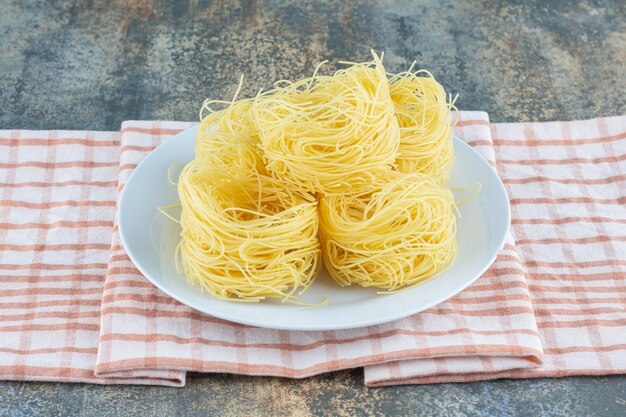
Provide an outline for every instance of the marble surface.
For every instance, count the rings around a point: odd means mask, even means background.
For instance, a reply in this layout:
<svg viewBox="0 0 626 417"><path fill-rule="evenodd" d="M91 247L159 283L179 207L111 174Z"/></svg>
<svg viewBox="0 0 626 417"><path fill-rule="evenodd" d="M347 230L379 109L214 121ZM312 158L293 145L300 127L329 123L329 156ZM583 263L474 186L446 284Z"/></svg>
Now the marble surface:
<svg viewBox="0 0 626 417"><path fill-rule="evenodd" d="M459 94L458 107L465 110L486 110L494 122L518 121L565 120L624 114L626 110L626 1L450 1L446 0L402 1L300 2L292 1L128 0L32 1L2 0L0 18L0 128L117 130L124 119L195 120L202 99L231 97L242 72L246 77L242 94L250 94L277 79L308 76L319 61L330 59L329 69L335 68L337 59L366 60L370 49L384 50L387 68L393 72L407 68L413 60L432 71L448 90ZM234 415L313 415L318 416L389 415L520 415L547 416L626 415L626 377L589 377L393 387L376 389L362 387L362 370L349 370L302 380L217 375L190 375L186 388L6 382L0 384L0 416Z"/></svg>

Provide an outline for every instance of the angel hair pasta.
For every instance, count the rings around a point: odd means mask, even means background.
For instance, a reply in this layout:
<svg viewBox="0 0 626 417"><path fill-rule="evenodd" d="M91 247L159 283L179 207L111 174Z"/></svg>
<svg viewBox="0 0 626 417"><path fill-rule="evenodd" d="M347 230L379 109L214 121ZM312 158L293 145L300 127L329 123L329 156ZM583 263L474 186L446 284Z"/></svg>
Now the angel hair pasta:
<svg viewBox="0 0 626 417"><path fill-rule="evenodd" d="M379 174L389 171L396 157L400 141L399 128L390 96L386 72L380 59L374 54L374 62L356 64L337 72L332 76L315 76L277 88L254 103L253 116L257 125L267 170L273 176L281 179L298 189L325 194L337 194L355 191L372 185Z"/></svg>
<svg viewBox="0 0 626 417"><path fill-rule="evenodd" d="M266 174L266 170L262 160L262 156L259 146L259 138L251 113L252 99L236 100L237 93L232 102L214 100L205 102L200 113L202 120L199 127L195 142L195 149L196 157L204 162L217 168L230 168L239 173L245 172ZM211 106L216 104L225 104L229 106L221 110L214 110ZM209 113L204 116L205 111Z"/></svg>
<svg viewBox="0 0 626 417"><path fill-rule="evenodd" d="M453 106L452 100L448 99L443 87L436 81L430 72L424 70L413 72L409 71L390 76L390 93L395 107L395 111L400 127L400 141L399 154L396 160L399 171L407 173L416 172L426 174L442 184L447 181L453 162L453 152L452 129L450 111Z"/></svg>
<svg viewBox="0 0 626 417"><path fill-rule="evenodd" d="M317 273L320 255L320 248L317 236L318 230L317 203L311 196L287 188L281 181L268 176L234 175L229 170L217 169L197 158L185 167L179 179L178 188L182 208L180 221L182 238L179 248L184 272L190 280L217 297L245 301L257 301L267 298L276 298L287 302L307 289Z"/></svg>
<svg viewBox="0 0 626 417"><path fill-rule="evenodd" d="M177 259L189 280L211 294L228 300L255 301L271 298L292 302L312 284L322 259L333 278L342 286L353 284L393 291L428 280L444 270L455 258L456 208L450 189L444 186L452 165L453 155L450 112L453 102L429 72L422 71L387 74L379 57L375 54L372 62L346 63L347 67L330 75L318 75L317 68L311 77L296 82L280 81L270 90L251 98L237 99L242 83L231 101L205 100L200 113L201 122L195 141L195 159L185 166L177 183L181 209L181 237Z"/></svg>
<svg viewBox="0 0 626 417"><path fill-rule="evenodd" d="M356 284L367 287L375 287L391 291L429 279L444 270L454 258L456 250L455 234L456 229L454 200L451 191L439 185L426 175L394 173L387 182L383 182L372 191L360 194L323 197L320 202L320 235L322 243L323 260L332 277L342 286Z"/></svg>

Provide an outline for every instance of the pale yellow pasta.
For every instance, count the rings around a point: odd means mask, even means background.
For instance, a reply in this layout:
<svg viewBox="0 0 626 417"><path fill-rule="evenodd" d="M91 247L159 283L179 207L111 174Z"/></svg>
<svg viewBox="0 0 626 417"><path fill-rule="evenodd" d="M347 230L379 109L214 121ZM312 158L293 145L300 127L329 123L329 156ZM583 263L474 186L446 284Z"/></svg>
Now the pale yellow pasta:
<svg viewBox="0 0 626 417"><path fill-rule="evenodd" d="M251 114L252 99L231 102L226 109L216 111L211 109L210 105L214 103L222 104L222 102L206 101L203 107L202 115L205 111L209 113L201 121L195 141L195 149L196 157L204 162L217 168L230 169L239 173L266 174L266 170L262 160L262 155L259 145L259 138Z"/></svg>
<svg viewBox="0 0 626 417"><path fill-rule="evenodd" d="M456 227L454 198L448 189L439 185L427 175L395 173L370 192L351 195L322 197L320 201L320 233L324 263L333 278L342 286L356 284L366 287L374 287L392 291L430 279L445 269L453 261L456 251L455 233Z"/></svg>
<svg viewBox="0 0 626 417"><path fill-rule="evenodd" d="M232 101L206 100L200 112L201 120L195 142L195 159L185 166L177 183L181 209L181 239L178 249L180 263L189 280L211 294L223 299L256 302L270 297L293 303L313 282L322 260L337 284L379 288L391 292L429 280L449 266L456 254L456 207L450 189L445 187L453 161L450 109L454 106L439 83L426 71L387 74L379 57L374 53L373 62L353 63L331 75L319 75L317 67L311 77L296 82L282 81L275 83L274 88L253 98L237 99L241 83Z"/></svg>
<svg viewBox="0 0 626 417"><path fill-rule="evenodd" d="M320 255L320 248L317 236L318 230L317 203L311 196L286 188L284 183L269 176L234 175L230 170L218 169L196 158L185 167L179 179L178 190L182 208L180 221L181 227L180 257L184 271L188 279L210 293L218 297L243 301L258 301L268 298L277 298L287 302L308 289L317 272Z"/></svg>
<svg viewBox="0 0 626 417"><path fill-rule="evenodd" d="M415 72L409 71L393 75L390 79L390 93L395 107L395 111L400 127L400 142L399 151L396 161L399 170L406 173L415 172L426 174L442 184L447 181L453 162L452 126L450 112L453 104L446 94L445 90L428 71L423 70Z"/></svg>
<svg viewBox="0 0 626 417"><path fill-rule="evenodd" d="M369 187L375 183L377 176L391 169L396 157L400 140L399 128L390 97L387 77L381 61L375 54L374 62L357 64L336 72L333 76L316 76L294 83L288 83L260 97L253 106L253 117L257 126L267 170L273 176L287 182L297 189L324 194L341 194Z"/></svg>

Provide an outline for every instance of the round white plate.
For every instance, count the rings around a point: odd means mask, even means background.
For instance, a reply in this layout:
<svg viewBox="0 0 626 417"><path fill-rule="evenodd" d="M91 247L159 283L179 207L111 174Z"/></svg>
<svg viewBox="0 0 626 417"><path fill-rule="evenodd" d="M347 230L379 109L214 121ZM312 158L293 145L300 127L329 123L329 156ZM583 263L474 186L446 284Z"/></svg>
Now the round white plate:
<svg viewBox="0 0 626 417"><path fill-rule="evenodd" d="M190 284L182 273L177 273L174 266L174 251L179 239L179 225L167 219L155 209L160 206L176 203L178 199L176 188L167 182L168 167L173 163L185 163L193 159L196 128L191 128L173 137L146 157L132 173L122 193L119 209L119 227L123 244L133 262L148 280L168 295L201 312L230 321L267 328L294 330L328 330L354 328L387 322L420 312L444 301L467 287L489 267L504 244L510 221L510 205L503 185L495 172L478 153L459 139L454 140L456 160L449 184L461 187L480 182L483 188L478 195L460 207L461 216L458 220L458 252L454 264L441 275L421 285L391 295L377 295L375 289L356 287L341 288L333 282L324 270L300 300L306 302L317 302L329 295L329 301L325 305L313 307L293 305L274 300L257 303L228 302L218 299ZM458 195L457 199L468 196L466 192Z"/></svg>

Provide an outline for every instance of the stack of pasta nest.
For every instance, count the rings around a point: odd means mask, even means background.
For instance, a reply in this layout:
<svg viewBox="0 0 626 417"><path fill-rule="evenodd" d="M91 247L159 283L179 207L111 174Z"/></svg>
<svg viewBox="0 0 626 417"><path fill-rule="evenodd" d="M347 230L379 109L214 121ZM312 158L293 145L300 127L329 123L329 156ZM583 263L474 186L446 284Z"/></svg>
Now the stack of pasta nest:
<svg viewBox="0 0 626 417"><path fill-rule="evenodd" d="M187 278L215 296L231 300L256 301L271 298L292 302L311 285L323 263L337 284L379 288L383 292L392 292L434 277L450 264L455 254L455 202L446 185L453 159L450 111L454 103L428 71L408 71L397 74L387 74L381 59L374 53L373 62L345 63L346 67L330 75L320 75L317 68L312 77L295 82L277 81L272 89L250 98L228 101L206 100L201 111L201 122L195 143L196 156L182 171L178 183L181 205L179 258Z"/></svg>

